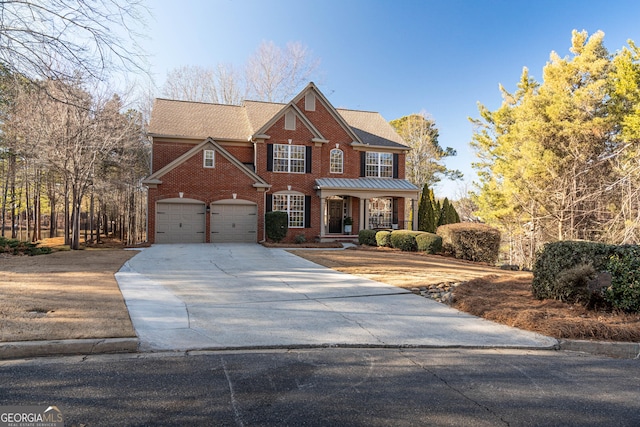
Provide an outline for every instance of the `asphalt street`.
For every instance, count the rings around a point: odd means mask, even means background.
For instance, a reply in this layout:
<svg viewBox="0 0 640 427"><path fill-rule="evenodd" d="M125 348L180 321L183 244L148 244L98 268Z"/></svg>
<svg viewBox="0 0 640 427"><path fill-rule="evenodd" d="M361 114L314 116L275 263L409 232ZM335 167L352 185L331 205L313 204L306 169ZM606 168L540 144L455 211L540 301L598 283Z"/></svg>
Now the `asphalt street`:
<svg viewBox="0 0 640 427"><path fill-rule="evenodd" d="M5 361L0 362L0 405L55 405L63 412L66 426L289 426L609 426L640 426L640 361L604 358L576 353L539 350L490 349L363 349L325 348L321 349L229 352L158 353L130 355L109 355Z"/></svg>

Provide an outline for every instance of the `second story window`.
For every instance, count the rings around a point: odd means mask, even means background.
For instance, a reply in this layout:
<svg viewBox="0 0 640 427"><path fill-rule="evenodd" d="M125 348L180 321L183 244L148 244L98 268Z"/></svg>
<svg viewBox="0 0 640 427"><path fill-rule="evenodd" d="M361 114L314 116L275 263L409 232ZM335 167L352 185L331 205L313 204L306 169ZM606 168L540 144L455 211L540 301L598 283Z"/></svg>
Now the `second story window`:
<svg viewBox="0 0 640 427"><path fill-rule="evenodd" d="M214 168L215 166L215 155L214 157L215 151L213 150L204 150L203 161L203 167L208 168Z"/></svg>
<svg viewBox="0 0 640 427"><path fill-rule="evenodd" d="M305 146L296 145L274 144L273 147L273 171L276 172L301 173L305 173L305 153L306 149Z"/></svg>
<svg viewBox="0 0 640 427"><path fill-rule="evenodd" d="M378 177L389 178L393 177L393 153L366 152L365 175L367 177Z"/></svg>
<svg viewBox="0 0 640 427"><path fill-rule="evenodd" d="M343 173L343 154L342 150L336 148L331 150L330 155L330 173L339 173L339 174Z"/></svg>

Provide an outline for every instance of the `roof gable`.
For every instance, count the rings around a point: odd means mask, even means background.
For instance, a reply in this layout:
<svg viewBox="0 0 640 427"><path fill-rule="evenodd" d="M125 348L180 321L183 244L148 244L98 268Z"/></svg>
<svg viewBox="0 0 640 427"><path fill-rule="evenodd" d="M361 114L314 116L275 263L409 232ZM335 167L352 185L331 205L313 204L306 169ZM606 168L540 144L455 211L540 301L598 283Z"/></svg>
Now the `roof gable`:
<svg viewBox="0 0 640 427"><path fill-rule="evenodd" d="M160 178L186 161L201 151L207 149L212 149L221 155L248 176L255 181L253 186L257 188L270 188L269 184L254 172L232 155L213 139L209 137L197 145L187 152L177 158L157 171L144 180L142 184L161 184Z"/></svg>
<svg viewBox="0 0 640 427"><path fill-rule="evenodd" d="M362 143L358 136L344 119L322 93L312 81L290 102L296 104L305 97L308 92L313 92L316 97L316 102L320 102L323 106L336 121L347 133L351 137L354 142Z"/></svg>
<svg viewBox="0 0 640 427"><path fill-rule="evenodd" d="M313 124L303 112L292 102L290 102L275 115L263 125L258 129L254 135L258 135L265 134L268 130L270 128L288 112L293 111L297 119L301 121L313 135L314 139L321 140L325 140L325 139L317 128Z"/></svg>

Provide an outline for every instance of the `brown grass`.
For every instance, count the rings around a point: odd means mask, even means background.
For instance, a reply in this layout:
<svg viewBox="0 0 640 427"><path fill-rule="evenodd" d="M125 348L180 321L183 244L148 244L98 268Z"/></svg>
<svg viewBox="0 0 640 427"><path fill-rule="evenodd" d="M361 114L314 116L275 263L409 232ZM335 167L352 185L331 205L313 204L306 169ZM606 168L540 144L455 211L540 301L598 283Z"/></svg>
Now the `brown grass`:
<svg viewBox="0 0 640 427"><path fill-rule="evenodd" d="M436 256L378 248L360 248L346 251L298 250L294 252L298 255L327 267L405 288L410 288L445 282L467 282L456 289L455 308L493 321L559 338L628 341L640 341L640 315L587 311L582 307L551 300L540 301L533 298L530 289L532 277L530 273L504 271L485 265ZM125 251L121 249L87 249L79 251L64 251L32 257L18 256L0 258L0 342L51 339L129 337L135 336L128 313L114 276L124 262L134 255L136 251ZM98 246L123 247L116 242L111 241ZM47 242L57 248L60 242Z"/></svg>
<svg viewBox="0 0 640 427"><path fill-rule="evenodd" d="M454 307L462 311L500 323L557 338L617 341L640 341L640 315L589 311L583 307L552 300L536 300L531 293L532 273L505 271L485 265L425 254L401 252L385 248L363 247L356 250L336 251L295 251L296 255L334 269L405 288L410 288L444 282L467 282L456 288Z"/></svg>
<svg viewBox="0 0 640 427"><path fill-rule="evenodd" d="M135 335L124 301L114 276L124 262L134 255L136 251L87 249L79 251L61 251L48 255L3 257L0 262L0 342L54 339L131 337Z"/></svg>

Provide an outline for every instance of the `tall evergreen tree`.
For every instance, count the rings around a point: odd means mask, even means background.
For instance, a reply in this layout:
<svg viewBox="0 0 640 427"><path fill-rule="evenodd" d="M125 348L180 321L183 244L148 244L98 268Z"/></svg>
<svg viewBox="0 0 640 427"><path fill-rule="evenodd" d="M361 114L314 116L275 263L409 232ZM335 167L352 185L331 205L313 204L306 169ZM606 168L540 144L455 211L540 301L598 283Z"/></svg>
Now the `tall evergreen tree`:
<svg viewBox="0 0 640 427"><path fill-rule="evenodd" d="M429 189L427 183L423 187L419 204L418 217L418 230L422 231L431 232L431 233L435 232L436 225L435 221L434 210L433 206L431 202L431 190Z"/></svg>

